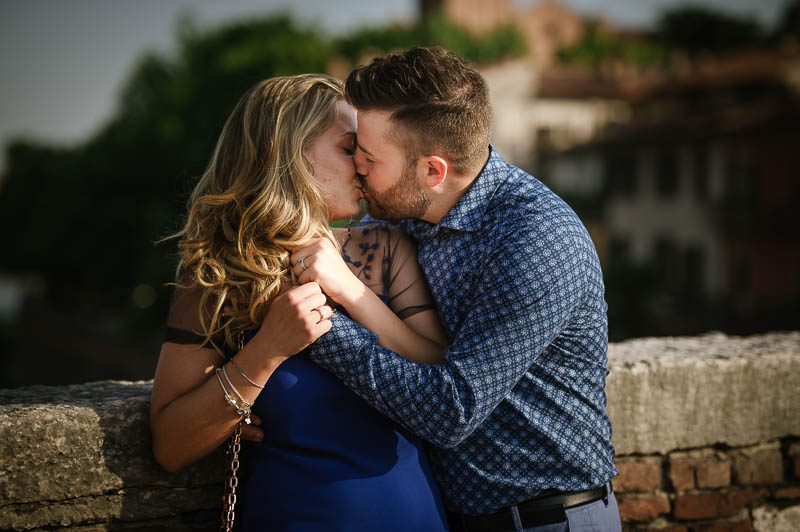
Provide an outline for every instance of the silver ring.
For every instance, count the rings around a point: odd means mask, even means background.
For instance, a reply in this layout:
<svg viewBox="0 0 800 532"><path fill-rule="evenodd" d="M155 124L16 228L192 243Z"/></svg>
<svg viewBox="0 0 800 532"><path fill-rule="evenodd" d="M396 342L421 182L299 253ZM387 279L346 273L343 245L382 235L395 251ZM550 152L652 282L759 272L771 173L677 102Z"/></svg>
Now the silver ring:
<svg viewBox="0 0 800 532"><path fill-rule="evenodd" d="M307 266L305 265L304 260L305 257L302 257L299 262L302 266L304 271L307 270Z"/></svg>
<svg viewBox="0 0 800 532"><path fill-rule="evenodd" d="M324 316L320 308L315 308L311 310L317 311L320 317L318 323L324 320Z"/></svg>

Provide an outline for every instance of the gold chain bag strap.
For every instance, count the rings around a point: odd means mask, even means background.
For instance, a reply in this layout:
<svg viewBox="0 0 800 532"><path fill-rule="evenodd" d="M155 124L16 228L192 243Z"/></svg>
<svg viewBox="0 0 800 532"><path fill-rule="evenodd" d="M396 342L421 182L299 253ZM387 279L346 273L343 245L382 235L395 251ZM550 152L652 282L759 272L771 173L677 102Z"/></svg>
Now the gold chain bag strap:
<svg viewBox="0 0 800 532"><path fill-rule="evenodd" d="M236 426L233 433L228 441L226 453L226 471L225 486L223 498L223 505L220 530L224 532L230 532L232 531L235 518L236 490L238 486L238 481L237 472L240 465L239 458L239 454L241 447L242 419ZM244 334L241 330L238 335L238 350L241 351L244 346Z"/></svg>

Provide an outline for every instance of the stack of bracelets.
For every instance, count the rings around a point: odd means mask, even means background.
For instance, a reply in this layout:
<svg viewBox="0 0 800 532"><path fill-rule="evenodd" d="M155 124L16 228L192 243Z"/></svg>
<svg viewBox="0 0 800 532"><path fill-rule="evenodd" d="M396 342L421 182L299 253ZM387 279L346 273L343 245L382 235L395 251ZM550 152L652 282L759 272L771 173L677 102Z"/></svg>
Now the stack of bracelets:
<svg viewBox="0 0 800 532"><path fill-rule="evenodd" d="M222 367L215 370L216 375L224 394L226 402L232 406L240 416L244 416L244 422L251 425L251 419L250 417L252 404L246 401L241 395L229 378L224 365ZM239 400L239 404L230 394L219 374L224 376L225 380L233 392Z"/></svg>

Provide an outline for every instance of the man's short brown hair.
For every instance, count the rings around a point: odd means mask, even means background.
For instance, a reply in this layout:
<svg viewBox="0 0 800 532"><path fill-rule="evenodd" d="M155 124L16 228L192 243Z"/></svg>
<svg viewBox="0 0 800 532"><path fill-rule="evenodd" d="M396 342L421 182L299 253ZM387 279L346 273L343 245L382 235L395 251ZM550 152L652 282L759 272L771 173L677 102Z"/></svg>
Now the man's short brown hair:
<svg viewBox="0 0 800 532"><path fill-rule="evenodd" d="M491 132L491 109L487 85L476 68L455 54L440 47L417 47L404 52L376 58L368 65L357 68L348 77L345 84L345 95L348 102L359 110L378 110L391 112L391 120L401 129L397 138L410 161L439 151L459 173L478 171L487 158Z"/></svg>

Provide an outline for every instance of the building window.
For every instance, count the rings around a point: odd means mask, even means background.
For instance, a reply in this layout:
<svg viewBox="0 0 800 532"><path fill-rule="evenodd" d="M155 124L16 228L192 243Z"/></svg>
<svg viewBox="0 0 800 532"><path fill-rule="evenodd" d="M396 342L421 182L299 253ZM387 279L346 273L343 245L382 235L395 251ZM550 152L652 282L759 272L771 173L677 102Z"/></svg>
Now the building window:
<svg viewBox="0 0 800 532"><path fill-rule="evenodd" d="M729 198L734 204L743 206L752 202L755 191L754 185L756 172L756 166L750 158L743 154L735 157L730 160L730 183L728 191Z"/></svg>
<svg viewBox="0 0 800 532"><path fill-rule="evenodd" d="M605 182L609 195L615 195L629 197L635 195L637 182L635 158L631 153L618 152L610 154L605 161Z"/></svg>
<svg viewBox="0 0 800 532"><path fill-rule="evenodd" d="M671 150L666 150L658 153L656 160L656 186L659 197L673 197L677 192L679 175L678 177L677 160L676 153Z"/></svg>
<svg viewBox="0 0 800 532"><path fill-rule="evenodd" d="M706 146L700 145L696 145L692 151L692 163L694 190L697 199L702 201L709 199L709 184L710 180L709 157L709 152Z"/></svg>
<svg viewBox="0 0 800 532"><path fill-rule="evenodd" d="M615 262L628 260L630 256L630 242L628 238L617 236L611 237L610 246L611 261Z"/></svg>
<svg viewBox="0 0 800 532"><path fill-rule="evenodd" d="M686 251L685 258L685 280L684 285L686 301L690 303L702 301L705 293L704 279L706 266L705 250L700 245L693 245Z"/></svg>
<svg viewBox="0 0 800 532"><path fill-rule="evenodd" d="M681 269L681 263L677 247L670 237L662 236L655 239L654 254L655 266L661 277L669 285L673 286L678 285L682 282L683 276Z"/></svg>

